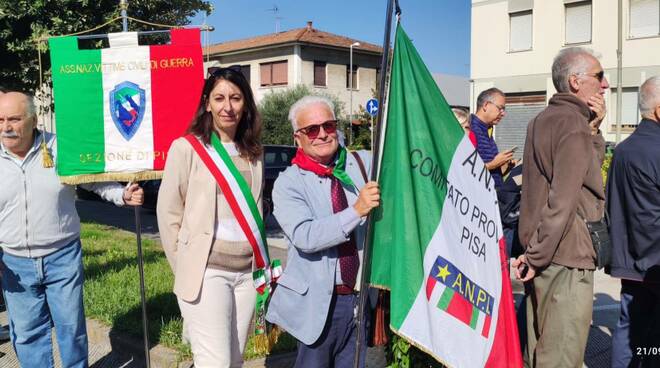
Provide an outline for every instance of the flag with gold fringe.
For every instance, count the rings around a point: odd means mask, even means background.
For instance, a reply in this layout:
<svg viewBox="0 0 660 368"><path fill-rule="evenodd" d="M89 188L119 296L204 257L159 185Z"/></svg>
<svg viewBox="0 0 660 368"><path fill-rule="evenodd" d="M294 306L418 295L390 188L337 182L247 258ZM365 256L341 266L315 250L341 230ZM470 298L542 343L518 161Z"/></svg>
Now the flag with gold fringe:
<svg viewBox="0 0 660 368"><path fill-rule="evenodd" d="M203 63L199 29L175 29L170 31L170 43L163 45L139 45L137 31L107 34L110 47L102 49L79 49L77 36L51 38L49 42L52 68L57 140L57 172L63 182L71 184L113 180L131 181L160 178L171 142L182 135L194 117L204 80Z"/></svg>

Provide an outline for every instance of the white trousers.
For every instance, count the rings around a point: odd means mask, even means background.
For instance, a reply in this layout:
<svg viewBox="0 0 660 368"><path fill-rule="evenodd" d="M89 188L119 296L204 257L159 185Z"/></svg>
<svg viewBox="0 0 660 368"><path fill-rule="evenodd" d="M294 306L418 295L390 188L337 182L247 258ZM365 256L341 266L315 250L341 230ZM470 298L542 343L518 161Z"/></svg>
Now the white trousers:
<svg viewBox="0 0 660 368"><path fill-rule="evenodd" d="M194 364L196 368L208 368L241 367L243 363L243 353L247 340L255 306L256 291L253 285L251 273L239 273L206 268L202 287L199 298L193 302L187 302L177 297L178 303L184 320L184 324L192 349Z"/></svg>

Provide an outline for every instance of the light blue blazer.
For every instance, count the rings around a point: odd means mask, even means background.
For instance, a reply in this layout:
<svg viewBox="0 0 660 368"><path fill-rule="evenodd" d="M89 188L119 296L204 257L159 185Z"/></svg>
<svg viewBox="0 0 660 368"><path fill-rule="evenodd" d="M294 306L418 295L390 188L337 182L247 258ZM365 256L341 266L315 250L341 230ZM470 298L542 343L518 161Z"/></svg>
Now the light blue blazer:
<svg viewBox="0 0 660 368"><path fill-rule="evenodd" d="M330 193L331 180L301 169L297 166L293 165L280 174L275 182L272 196L274 204L274 214L288 240L288 254L286 267L281 276L268 308L266 320L278 325L306 345L311 345L319 338L325 325L334 289L338 254L337 246L349 239L343 232L338 214L333 214ZM358 193L365 183L358 164L352 154L347 154L346 171L357 188L348 188L347 199L350 207L355 203ZM366 232L366 221L361 221L356 230L356 241L361 260L363 243ZM371 165L371 155L365 151L359 151L368 176Z"/></svg>

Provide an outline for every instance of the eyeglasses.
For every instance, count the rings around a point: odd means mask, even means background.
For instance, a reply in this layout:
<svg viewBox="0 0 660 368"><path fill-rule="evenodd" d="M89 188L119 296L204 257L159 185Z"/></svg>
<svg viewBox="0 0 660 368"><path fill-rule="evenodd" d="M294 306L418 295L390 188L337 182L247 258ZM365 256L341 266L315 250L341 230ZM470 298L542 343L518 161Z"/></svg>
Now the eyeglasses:
<svg viewBox="0 0 660 368"><path fill-rule="evenodd" d="M593 73L587 73L581 72L576 74L579 75L583 75L592 77L596 78L601 83L604 77L604 70L599 71L601 72Z"/></svg>
<svg viewBox="0 0 660 368"><path fill-rule="evenodd" d="M321 126L326 134L334 134L337 130L337 120L329 120L319 124L315 124L304 127L299 129L294 132L297 133L301 132L306 135L310 139L312 140L317 138L320 132Z"/></svg>
<svg viewBox="0 0 660 368"><path fill-rule="evenodd" d="M239 65L232 65L228 67L209 67L207 70L209 76L218 77L223 71L230 70L237 73L241 73L241 66Z"/></svg>
<svg viewBox="0 0 660 368"><path fill-rule="evenodd" d="M506 106L501 106L491 101L487 101L492 104L501 112L505 112L506 108Z"/></svg>

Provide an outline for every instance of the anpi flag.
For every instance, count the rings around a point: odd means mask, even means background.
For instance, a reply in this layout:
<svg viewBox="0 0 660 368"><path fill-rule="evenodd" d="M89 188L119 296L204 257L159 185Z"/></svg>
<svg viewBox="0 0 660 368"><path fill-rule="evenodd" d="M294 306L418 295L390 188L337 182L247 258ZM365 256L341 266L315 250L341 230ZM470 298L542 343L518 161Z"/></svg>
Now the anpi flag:
<svg viewBox="0 0 660 368"><path fill-rule="evenodd" d="M391 329L448 366L461 367L521 367L522 363L509 278L503 249L504 243L493 181L471 142L457 122L436 84L405 32L398 25L395 41L379 180L381 187L382 204L375 216L370 277L371 285L391 289Z"/></svg>
<svg viewBox="0 0 660 368"><path fill-rule="evenodd" d="M172 141L182 135L194 117L204 80L199 29L175 29L170 32L171 42L167 45L139 46L137 32L107 34L111 47L103 49L79 49L77 37L50 38L50 43L54 90L57 143L57 172L63 182L72 183L112 180L140 180L159 177L158 170L163 170L167 152Z"/></svg>

